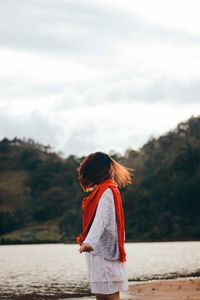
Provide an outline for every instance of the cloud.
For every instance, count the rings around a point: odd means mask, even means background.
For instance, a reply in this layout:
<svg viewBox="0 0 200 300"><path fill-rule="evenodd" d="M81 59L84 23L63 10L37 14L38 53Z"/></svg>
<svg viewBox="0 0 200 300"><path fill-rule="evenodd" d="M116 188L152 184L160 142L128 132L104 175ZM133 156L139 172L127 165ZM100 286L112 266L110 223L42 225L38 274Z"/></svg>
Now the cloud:
<svg viewBox="0 0 200 300"><path fill-rule="evenodd" d="M45 144L50 144L53 146L57 144L62 134L60 126L54 121L46 117L40 113L34 112L28 115L21 115L17 116L11 115L7 113L0 112L1 127L0 132L0 137L1 139L5 137L12 138L16 137L21 138L33 138L37 142Z"/></svg>
<svg viewBox="0 0 200 300"><path fill-rule="evenodd" d="M107 89L103 88L108 92L104 99L109 99L108 101L112 103L120 102L134 103L139 102L139 103L143 102L147 104L159 102L164 103L174 103L174 102L182 104L200 103L199 94L200 96L200 84L199 80L190 80L192 81L184 80L179 80L176 78L169 78L165 76L160 77L152 80L138 82L137 78L133 78L126 80L119 80L118 82L114 82L107 87ZM92 97L89 98L92 99Z"/></svg>
<svg viewBox="0 0 200 300"><path fill-rule="evenodd" d="M179 103L182 105L189 105L193 103L200 103L199 94L200 96L200 87L199 80L179 80L176 78L169 78L165 76L152 79L148 81L144 80L140 81L134 74L132 77L114 81L106 81L98 83L92 82L82 90L80 102L78 97L80 90L74 90L71 98L77 105L78 106L98 107L106 104L110 104L114 105L122 103L126 104L131 103L146 103L146 105L156 103L169 103L167 104ZM66 96L63 100L61 100L57 106L57 110L62 110L69 109L70 105L67 97L67 93L65 90Z"/></svg>
<svg viewBox="0 0 200 300"><path fill-rule="evenodd" d="M27 82L22 85L14 81L13 84L5 82L2 86L1 92L2 98L0 105L3 109L9 107L9 112L21 113L23 112L29 115L31 111L41 113L47 110L47 114L52 114L70 112L89 107L93 108L107 105L128 104L145 104L147 105L156 103L188 105L200 103L199 94L200 96L200 87L199 80L179 80L176 78L169 78L165 76L152 79L147 81L134 75L132 77L119 80L112 79L99 82L92 81L83 82L79 82L68 84L63 82L54 84L48 83L33 83Z"/></svg>
<svg viewBox="0 0 200 300"><path fill-rule="evenodd" d="M9 0L2 0L0 7L0 18L2 26L0 28L0 44L4 46L48 53L55 55L61 54L66 55L77 56L94 55L98 56L111 54L115 48L120 43L124 43L128 46L127 42L147 44L152 43L157 44L161 42L165 44L171 43L180 44L200 44L200 35L194 34L178 30L172 27L168 27L143 18L132 10L125 6L121 6L118 1L114 2L96 1L69 1L57 0L56 3L52 0L45 0L41 1L29 0L28 2L24 0L17 0L13 1Z"/></svg>
<svg viewBox="0 0 200 300"><path fill-rule="evenodd" d="M137 9L138 4L133 6L130 2L124 4L120 1L85 1L59 0L55 2L51 0L35 1L15 0L3 0L0 4L0 18L2 25L0 29L0 53L1 69L0 73L1 95L1 102L15 106L16 101L26 101L30 110L39 110L38 103L54 102L53 109L59 110L83 106L97 106L104 102L108 103L151 102L157 101L168 102L197 102L199 90L198 85L200 74L199 45L199 35L189 31L181 31L171 25L161 24L148 18ZM196 55L195 62L193 56Z"/></svg>
<svg viewBox="0 0 200 300"><path fill-rule="evenodd" d="M62 147L63 151L66 153L72 154L77 153L84 153L84 154L96 151L97 147L97 136L96 134L97 128L95 124L91 122L85 122L84 124L80 124L78 125L80 126L73 130Z"/></svg>
<svg viewBox="0 0 200 300"><path fill-rule="evenodd" d="M57 151L61 151L67 155L74 154L79 156L87 154L98 150L108 152L112 150L123 153L128 147L136 150L144 144L151 135L158 136L175 127L178 122L186 120L195 112L200 110L200 103L186 107L181 107L175 104L171 104L153 103L150 105L135 103L119 104L115 105L111 105L104 104L94 107L75 108L72 110L47 113L47 112L40 113L36 112L16 115L8 111L0 112L1 127L0 128L0 139L5 137L10 138L18 137L19 138L31 138L40 143L50 145Z"/></svg>
<svg viewBox="0 0 200 300"><path fill-rule="evenodd" d="M65 153L83 154L99 149L106 151L113 149L121 151L127 147L139 148L151 134L159 134L175 126L180 120L188 118L199 111L200 77L200 36L198 31L200 20L197 12L194 21L191 12L186 22L187 8L184 4L181 11L179 1L169 1L165 4L152 0L152 2L142 0L138 2L111 0L92 1L54 0L1 0L0 5L0 130L0 136L33 138L40 143L49 143ZM195 8L193 1L190 6L193 12Z"/></svg>

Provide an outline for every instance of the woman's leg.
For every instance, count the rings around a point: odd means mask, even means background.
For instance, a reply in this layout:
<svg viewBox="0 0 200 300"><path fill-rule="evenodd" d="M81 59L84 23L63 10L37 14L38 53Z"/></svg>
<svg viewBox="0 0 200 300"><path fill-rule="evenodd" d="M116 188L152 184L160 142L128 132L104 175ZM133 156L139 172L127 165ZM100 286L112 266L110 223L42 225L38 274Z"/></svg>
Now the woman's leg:
<svg viewBox="0 0 200 300"><path fill-rule="evenodd" d="M99 300L120 300L120 296L119 292L115 292L117 293L107 294L94 294L96 295L96 299Z"/></svg>

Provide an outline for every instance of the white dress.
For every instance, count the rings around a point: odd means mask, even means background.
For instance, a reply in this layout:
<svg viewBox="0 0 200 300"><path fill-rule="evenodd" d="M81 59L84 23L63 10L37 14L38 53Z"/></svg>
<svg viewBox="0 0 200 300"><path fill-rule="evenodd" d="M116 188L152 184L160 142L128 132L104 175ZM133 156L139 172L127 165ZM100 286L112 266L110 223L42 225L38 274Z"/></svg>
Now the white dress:
<svg viewBox="0 0 200 300"><path fill-rule="evenodd" d="M126 262L122 262L118 260L119 256L118 244L117 225L114 202L113 194L111 189L107 188L102 195L99 201L94 219L86 238L83 242L90 244L94 250L90 252L85 252L85 254L88 272L88 277L92 293L109 294L114 293L118 291L124 291L128 290L128 282L127 267ZM108 260L108 253L113 253L113 257ZM110 249L112 252L109 252Z"/></svg>

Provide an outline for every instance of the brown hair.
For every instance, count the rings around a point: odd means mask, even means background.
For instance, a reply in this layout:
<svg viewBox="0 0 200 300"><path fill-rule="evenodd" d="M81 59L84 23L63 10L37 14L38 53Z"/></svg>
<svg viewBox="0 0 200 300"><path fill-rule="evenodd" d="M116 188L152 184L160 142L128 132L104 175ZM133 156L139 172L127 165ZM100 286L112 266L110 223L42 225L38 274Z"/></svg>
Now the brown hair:
<svg viewBox="0 0 200 300"><path fill-rule="evenodd" d="M90 188L115 175L117 183L118 183L119 187L123 187L127 185L132 183L131 177L132 175L131 173L132 169L125 167L112 158L107 154L103 152L96 152L89 155L82 161L77 169L81 186L86 192Z"/></svg>

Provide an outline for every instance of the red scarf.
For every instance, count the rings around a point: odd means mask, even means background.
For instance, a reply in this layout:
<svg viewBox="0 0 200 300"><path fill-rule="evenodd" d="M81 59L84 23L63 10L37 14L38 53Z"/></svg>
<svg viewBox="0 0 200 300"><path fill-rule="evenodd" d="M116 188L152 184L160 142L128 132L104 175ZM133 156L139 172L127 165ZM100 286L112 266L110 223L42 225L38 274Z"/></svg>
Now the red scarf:
<svg viewBox="0 0 200 300"><path fill-rule="evenodd" d="M115 182L113 178L110 178L106 180L97 185L95 189L93 190L89 196L84 198L82 203L82 207L84 211L83 214L83 230L82 234L77 237L76 240L79 244L80 246L86 237L93 220L97 206L102 194L107 188L111 188L114 196L114 201L117 221L118 229L118 234L119 256L119 260L123 262L126 261L126 255L124 247L124 214L123 210L121 197L120 192L118 188L118 184Z"/></svg>

